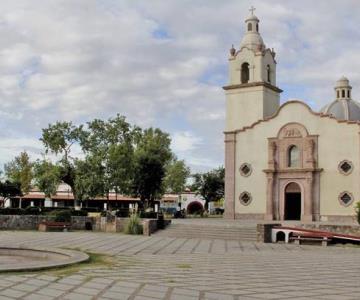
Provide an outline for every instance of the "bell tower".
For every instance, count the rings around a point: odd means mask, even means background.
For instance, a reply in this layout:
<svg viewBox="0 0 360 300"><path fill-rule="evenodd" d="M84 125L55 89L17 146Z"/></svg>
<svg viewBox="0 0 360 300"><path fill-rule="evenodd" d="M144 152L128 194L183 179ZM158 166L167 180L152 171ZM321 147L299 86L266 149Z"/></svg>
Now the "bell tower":
<svg viewBox="0 0 360 300"><path fill-rule="evenodd" d="M275 51L266 47L259 32L259 20L254 14L255 7L250 9L251 14L245 21L245 34L237 51L234 46L230 49L229 66L229 84L223 87L226 93L226 131L233 131L248 126L261 119L269 117L275 113L279 107L281 89L276 86L276 70Z"/></svg>

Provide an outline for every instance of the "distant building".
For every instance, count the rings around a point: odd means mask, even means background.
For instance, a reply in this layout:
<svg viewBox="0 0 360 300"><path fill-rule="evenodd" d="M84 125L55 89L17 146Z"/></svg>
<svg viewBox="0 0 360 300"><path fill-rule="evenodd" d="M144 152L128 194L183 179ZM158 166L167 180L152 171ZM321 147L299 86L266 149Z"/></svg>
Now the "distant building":
<svg viewBox="0 0 360 300"><path fill-rule="evenodd" d="M62 207L66 208L70 207L74 207L74 197L69 186L65 184L60 184L56 193L49 199L45 199L45 194L35 189L32 190L27 194L21 197L17 197L9 200L4 203L4 207L25 208L30 206L43 207ZM136 204L140 202L140 199L126 196L119 194L114 193L116 192L110 192L108 200L106 197L97 197L93 199L84 201L81 205L85 208L96 208L101 210L106 209L116 210L117 209L127 210L131 207L135 207Z"/></svg>
<svg viewBox="0 0 360 300"><path fill-rule="evenodd" d="M194 192L186 191L179 195L175 194L165 194L162 198L160 202L160 208L171 213L172 213L180 209L184 209L188 214L191 214L202 211L204 209L205 201L198 195Z"/></svg>

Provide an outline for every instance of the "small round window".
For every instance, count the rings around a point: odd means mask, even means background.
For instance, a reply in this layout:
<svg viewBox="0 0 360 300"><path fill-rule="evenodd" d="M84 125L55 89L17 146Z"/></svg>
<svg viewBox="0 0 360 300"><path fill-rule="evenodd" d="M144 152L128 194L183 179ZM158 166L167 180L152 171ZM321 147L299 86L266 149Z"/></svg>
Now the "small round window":
<svg viewBox="0 0 360 300"><path fill-rule="evenodd" d="M243 163L240 167L240 174L245 177L250 176L250 175L252 171L251 165L247 163Z"/></svg>
<svg viewBox="0 0 360 300"><path fill-rule="evenodd" d="M350 206L353 201L353 195L349 192L342 192L339 196L339 201L341 205L346 206Z"/></svg>
<svg viewBox="0 0 360 300"><path fill-rule="evenodd" d="M338 168L340 172L341 173L345 175L349 175L352 171L353 169L353 165L350 161L346 160L339 162Z"/></svg>
<svg viewBox="0 0 360 300"><path fill-rule="evenodd" d="M247 192L242 192L239 198L239 199L241 203L241 204L246 205L246 206L250 204L252 200L252 198L251 194Z"/></svg>

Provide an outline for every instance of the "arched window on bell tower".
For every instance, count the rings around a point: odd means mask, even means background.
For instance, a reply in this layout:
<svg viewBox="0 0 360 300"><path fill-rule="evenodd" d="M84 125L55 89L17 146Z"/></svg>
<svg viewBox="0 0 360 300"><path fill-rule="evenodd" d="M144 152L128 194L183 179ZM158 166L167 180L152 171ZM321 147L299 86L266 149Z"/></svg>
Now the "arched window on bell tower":
<svg viewBox="0 0 360 300"><path fill-rule="evenodd" d="M250 79L249 76L249 64L245 62L241 66L241 83L248 83L249 79Z"/></svg>
<svg viewBox="0 0 360 300"><path fill-rule="evenodd" d="M252 31L252 23L248 23L248 31Z"/></svg>

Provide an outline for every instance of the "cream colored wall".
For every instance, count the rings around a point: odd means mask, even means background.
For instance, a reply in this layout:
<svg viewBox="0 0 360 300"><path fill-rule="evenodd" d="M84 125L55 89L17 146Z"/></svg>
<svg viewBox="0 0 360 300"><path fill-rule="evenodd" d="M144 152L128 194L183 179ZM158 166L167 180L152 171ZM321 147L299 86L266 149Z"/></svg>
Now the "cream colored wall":
<svg viewBox="0 0 360 300"><path fill-rule="evenodd" d="M279 93L273 91L263 86L255 86L253 87L239 88L226 91L226 131L232 131L250 125L256 121L261 120L266 117L271 116L279 109Z"/></svg>
<svg viewBox="0 0 360 300"><path fill-rule="evenodd" d="M359 126L355 124L340 123L335 120L326 117L322 118L311 113L304 105L297 103L291 103L283 106L278 115L273 119L258 124L253 128L237 134L236 150L235 207L236 213L265 213L266 203L266 177L263 170L267 168L268 152L268 137L276 137L281 127L286 124L292 122L297 122L304 125L311 135L319 135L318 141L319 145L318 152L318 167L325 169L321 172L320 179L320 215L354 215L354 206L356 202L360 200L360 165L359 158L360 154L359 133ZM351 206L347 207L342 206L338 200L338 195L345 190L352 193L355 200ZM345 159L352 161L354 168L353 172L349 175L345 176L338 171L338 163ZM252 194L253 200L249 206L244 206L239 203L239 196L242 191L247 191ZM240 165L245 162L251 163L253 169L252 174L248 177L241 176L239 172Z"/></svg>
<svg viewBox="0 0 360 300"><path fill-rule="evenodd" d="M280 105L280 97L279 93L274 91L267 88L265 88L263 92L263 118L269 117L274 115L278 110Z"/></svg>
<svg viewBox="0 0 360 300"><path fill-rule="evenodd" d="M226 93L226 131L229 131L241 128L263 118L263 93L264 87L260 86L253 87L242 88L227 90Z"/></svg>

